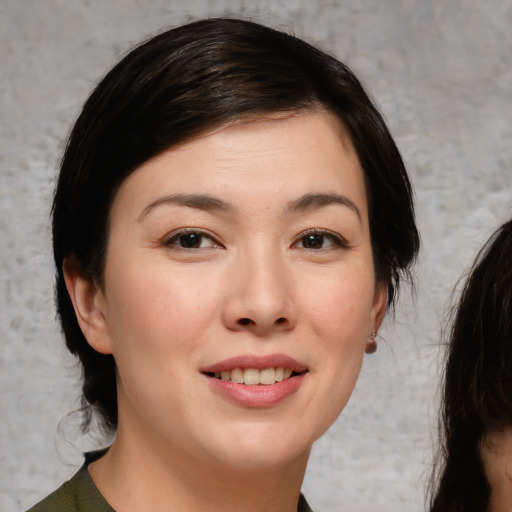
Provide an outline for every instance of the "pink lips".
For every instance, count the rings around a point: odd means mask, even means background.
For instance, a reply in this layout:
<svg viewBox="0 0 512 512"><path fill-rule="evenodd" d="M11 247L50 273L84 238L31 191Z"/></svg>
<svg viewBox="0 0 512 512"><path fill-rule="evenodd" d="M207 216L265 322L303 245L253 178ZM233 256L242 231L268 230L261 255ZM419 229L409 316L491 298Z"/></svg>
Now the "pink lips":
<svg viewBox="0 0 512 512"><path fill-rule="evenodd" d="M260 370L271 367L280 367L289 368L298 373L302 373L308 369L293 358L282 354L275 354L277 355L262 356L250 355L238 356L219 362L207 367L202 370L203 373L211 373L220 372L224 370L230 370L236 368L254 368Z"/></svg>
<svg viewBox="0 0 512 512"><path fill-rule="evenodd" d="M202 371L214 391L231 402L244 407L255 408L262 408L274 406L297 392L307 374L307 368L296 360L283 354L277 354L268 356L261 356L249 355L233 357L206 367ZM261 370L268 368L280 368L278 367L291 369L294 373L291 377L279 382L269 385L249 385L236 383L229 380L222 380L213 376L216 373L237 368L245 369L250 368Z"/></svg>

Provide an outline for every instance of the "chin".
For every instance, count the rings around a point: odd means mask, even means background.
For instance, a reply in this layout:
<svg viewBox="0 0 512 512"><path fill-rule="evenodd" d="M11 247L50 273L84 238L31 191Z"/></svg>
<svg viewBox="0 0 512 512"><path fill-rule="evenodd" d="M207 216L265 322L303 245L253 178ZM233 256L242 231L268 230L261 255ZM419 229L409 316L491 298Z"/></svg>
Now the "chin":
<svg viewBox="0 0 512 512"><path fill-rule="evenodd" d="M294 465L298 461L303 460L305 465L308 459L311 446L301 451L293 452L286 452L278 449L274 450L260 446L259 449L249 450L242 448L234 454L226 455L223 460L225 467L238 474L246 474L271 473L274 471L281 471L288 466Z"/></svg>
<svg viewBox="0 0 512 512"><path fill-rule="evenodd" d="M213 452L218 465L223 463L228 467L239 472L249 472L270 471L274 468L278 469L293 463L300 459L307 461L311 447L316 437L311 436L305 437L305 432L292 432L280 429L273 425L258 426L252 425L247 425L234 431L226 429L222 440L219 439Z"/></svg>

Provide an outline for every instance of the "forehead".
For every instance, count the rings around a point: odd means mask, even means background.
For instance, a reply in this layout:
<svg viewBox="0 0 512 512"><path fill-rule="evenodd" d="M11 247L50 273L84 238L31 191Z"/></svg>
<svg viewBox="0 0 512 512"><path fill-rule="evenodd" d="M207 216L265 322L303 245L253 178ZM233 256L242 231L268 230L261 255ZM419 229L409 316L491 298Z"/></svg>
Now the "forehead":
<svg viewBox="0 0 512 512"><path fill-rule="evenodd" d="M366 201L363 175L357 154L345 128L337 118L324 111L307 111L291 114L275 114L256 119L235 122L168 150L147 162L134 171L123 183L113 203L126 196L131 203L149 203L165 193L182 194L197 192L225 197L234 202L243 197L264 198L272 196L275 201L281 199L289 201L306 193L340 193L352 195L362 209L366 209Z"/></svg>
<svg viewBox="0 0 512 512"><path fill-rule="evenodd" d="M307 141L309 146L318 145L322 139L326 143L333 142L342 146L346 152L352 154L357 157L350 135L343 121L330 111L320 106L288 112L272 112L264 114L245 115L190 139L170 150L192 150L203 142L218 144L228 139L241 141L245 138L258 138L267 134L269 138L273 138L276 133L280 133L280 139L285 140L284 134L289 133L289 143L297 148ZM302 134L308 134L305 139L299 136ZM325 139L327 135L329 142Z"/></svg>

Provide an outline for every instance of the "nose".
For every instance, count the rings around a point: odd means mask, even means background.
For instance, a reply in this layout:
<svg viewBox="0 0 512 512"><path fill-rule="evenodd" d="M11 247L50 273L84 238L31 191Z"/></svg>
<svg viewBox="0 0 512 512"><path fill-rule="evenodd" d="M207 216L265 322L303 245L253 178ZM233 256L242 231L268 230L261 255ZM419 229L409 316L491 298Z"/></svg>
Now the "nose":
<svg viewBox="0 0 512 512"><path fill-rule="evenodd" d="M297 321L297 313L293 290L293 281L291 274L284 261L276 254L262 254L262 250L256 255L241 258L234 263L230 273L227 298L224 306L223 321L226 327L235 331L245 331L261 337L268 336L274 333L293 329Z"/></svg>

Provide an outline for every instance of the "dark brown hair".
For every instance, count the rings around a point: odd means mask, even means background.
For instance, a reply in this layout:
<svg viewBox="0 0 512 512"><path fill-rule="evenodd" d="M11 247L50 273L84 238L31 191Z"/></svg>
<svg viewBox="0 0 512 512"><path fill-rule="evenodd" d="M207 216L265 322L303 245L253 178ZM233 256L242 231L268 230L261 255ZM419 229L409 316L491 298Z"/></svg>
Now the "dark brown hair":
<svg viewBox="0 0 512 512"><path fill-rule="evenodd" d="M485 475L481 454L481 447L487 436L512 426L512 220L500 227L481 250L470 271L454 313L447 349L446 367L444 377L440 428L442 447L434 481L431 502L432 512L477 511L487 511L490 494L490 487Z"/></svg>
<svg viewBox="0 0 512 512"><path fill-rule="evenodd" d="M393 303L402 275L409 276L408 270L418 251L419 238L415 223L411 187L399 152L380 114L353 73L342 63L294 36L248 21L221 18L199 21L164 32L135 48L110 71L91 94L70 135L62 163L53 206L53 241L57 277L56 288L58 309L68 349L80 359L83 370L83 391L84 405L92 404L108 429L115 429L118 422L114 357L97 353L89 346L80 330L65 286L62 267L64 259L73 254L85 275L101 285L108 235L108 215L113 198L124 179L144 162L170 148L228 123L269 114L321 108L329 111L342 121L352 139L365 175L369 209L371 236L377 280L388 285L389 304Z"/></svg>

